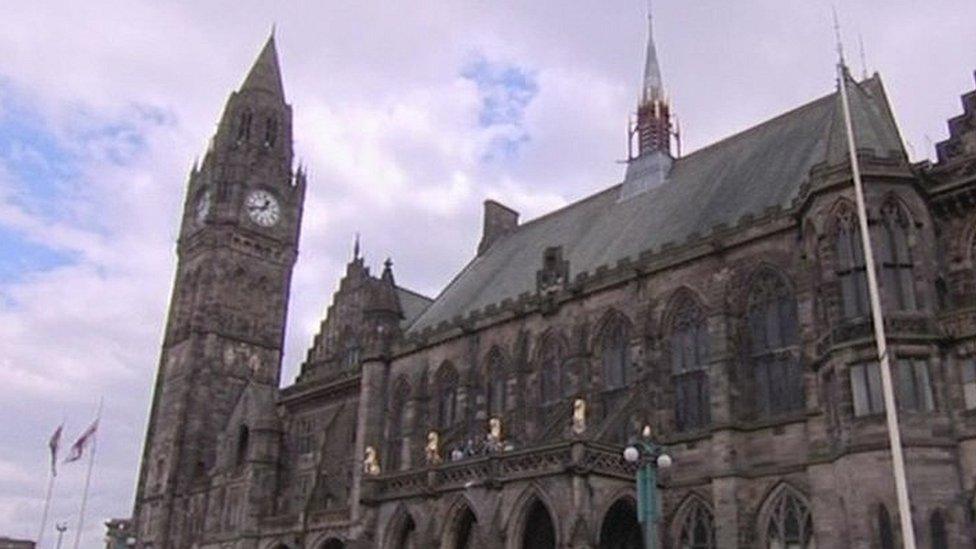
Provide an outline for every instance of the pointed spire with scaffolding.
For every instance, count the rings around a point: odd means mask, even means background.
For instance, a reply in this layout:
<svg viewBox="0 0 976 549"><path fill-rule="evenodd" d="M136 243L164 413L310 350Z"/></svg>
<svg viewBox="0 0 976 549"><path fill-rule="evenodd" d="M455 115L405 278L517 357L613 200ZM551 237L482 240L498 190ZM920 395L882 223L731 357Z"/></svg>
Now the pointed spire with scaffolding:
<svg viewBox="0 0 976 549"><path fill-rule="evenodd" d="M671 136L676 135L673 130L670 103L665 92L653 32L653 21L651 5L649 0L647 15L647 42L642 83L637 109L636 121L629 124L628 137L628 163L623 187L621 193L621 200L626 199L663 184L667 178L674 160L671 149Z"/></svg>

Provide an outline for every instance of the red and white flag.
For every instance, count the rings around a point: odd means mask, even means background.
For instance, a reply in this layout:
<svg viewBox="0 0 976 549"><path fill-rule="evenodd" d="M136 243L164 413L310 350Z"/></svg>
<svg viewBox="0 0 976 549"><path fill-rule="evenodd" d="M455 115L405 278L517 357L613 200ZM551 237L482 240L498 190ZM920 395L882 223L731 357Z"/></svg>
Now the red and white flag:
<svg viewBox="0 0 976 549"><path fill-rule="evenodd" d="M81 459L87 446L94 440L98 425L98 419L96 419L78 438L71 447L68 456L65 458L64 463L69 463Z"/></svg>
<svg viewBox="0 0 976 549"><path fill-rule="evenodd" d="M51 470L52 476L56 476L57 473L56 468L57 457L64 424L62 422L55 430L49 440L49 446L51 454Z"/></svg>

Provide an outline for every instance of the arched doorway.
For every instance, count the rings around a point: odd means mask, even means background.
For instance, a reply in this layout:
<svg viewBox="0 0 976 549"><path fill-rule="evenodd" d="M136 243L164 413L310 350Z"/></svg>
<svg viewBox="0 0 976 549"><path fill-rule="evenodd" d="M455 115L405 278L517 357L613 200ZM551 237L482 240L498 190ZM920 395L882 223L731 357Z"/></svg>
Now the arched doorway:
<svg viewBox="0 0 976 549"><path fill-rule="evenodd" d="M345 544L341 541L335 538L330 539L325 541L325 543L321 547L321 549L345 549Z"/></svg>
<svg viewBox="0 0 976 549"><path fill-rule="evenodd" d="M600 549L643 549L643 544L641 528L637 520L637 514L635 504L628 498L622 498L615 502L606 513L600 530Z"/></svg>
<svg viewBox="0 0 976 549"><path fill-rule="evenodd" d="M522 537L522 549L556 549L556 539L555 528L550 515L545 506L539 501L535 501L530 507L526 517L524 529Z"/></svg>
<svg viewBox="0 0 976 549"><path fill-rule="evenodd" d="M466 507L458 520L454 540L454 549L471 549L474 545L474 531L477 521L475 516L471 509Z"/></svg>

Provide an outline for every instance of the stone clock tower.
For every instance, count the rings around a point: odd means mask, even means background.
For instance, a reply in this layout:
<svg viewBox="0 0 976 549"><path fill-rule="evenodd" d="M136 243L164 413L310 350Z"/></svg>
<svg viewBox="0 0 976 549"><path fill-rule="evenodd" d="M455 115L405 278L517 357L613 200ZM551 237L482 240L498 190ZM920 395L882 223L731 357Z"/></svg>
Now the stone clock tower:
<svg viewBox="0 0 976 549"><path fill-rule="evenodd" d="M178 264L155 386L133 515L140 547L189 547L202 529L208 477L220 453L220 442L236 403L248 387L278 388L290 281L296 256L306 181L301 168L292 172L292 110L285 100L273 35L264 47L240 89L232 93L204 159L190 174L177 249Z"/></svg>

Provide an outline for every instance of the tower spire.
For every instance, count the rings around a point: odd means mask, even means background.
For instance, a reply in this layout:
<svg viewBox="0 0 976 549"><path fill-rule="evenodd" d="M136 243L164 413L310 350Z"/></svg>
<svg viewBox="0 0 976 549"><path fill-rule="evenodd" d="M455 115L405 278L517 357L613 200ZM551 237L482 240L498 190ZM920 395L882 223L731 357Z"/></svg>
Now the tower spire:
<svg viewBox="0 0 976 549"><path fill-rule="evenodd" d="M628 139L628 164L621 193L621 199L625 199L660 185L667 180L673 161L671 150L672 122L669 102L665 93L653 33L653 18L650 0L647 9L647 40L643 78L637 109L637 122L630 125Z"/></svg>
<svg viewBox="0 0 976 549"><path fill-rule="evenodd" d="M284 93L280 68L276 48L275 31L273 27L269 37L241 86L240 91L259 90L269 92L284 100Z"/></svg>
<svg viewBox="0 0 976 549"><path fill-rule="evenodd" d="M647 33L648 38L647 42L641 101L643 103L655 100L664 100L662 79L653 36L653 20L651 0L648 0L647 13L647 24L648 28Z"/></svg>

